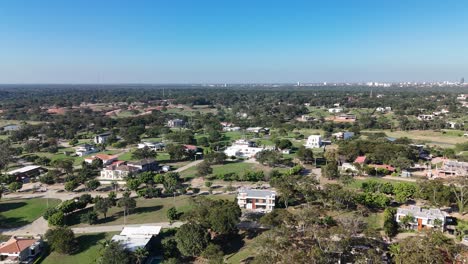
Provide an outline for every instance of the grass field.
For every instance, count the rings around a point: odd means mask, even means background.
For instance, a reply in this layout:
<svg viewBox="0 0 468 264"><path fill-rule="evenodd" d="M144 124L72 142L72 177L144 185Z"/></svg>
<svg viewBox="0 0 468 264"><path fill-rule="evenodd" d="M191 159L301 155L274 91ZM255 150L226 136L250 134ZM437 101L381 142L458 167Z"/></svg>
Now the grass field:
<svg viewBox="0 0 468 264"><path fill-rule="evenodd" d="M385 132L387 136L397 138L406 137L411 139L419 143L426 143L443 147L453 147L455 144L465 142L468 140L463 137L463 131L459 130L444 130L440 131L426 130L400 131L380 130L373 130L371 131L362 131L365 132Z"/></svg>
<svg viewBox="0 0 468 264"><path fill-rule="evenodd" d="M213 175L230 173L236 173L241 174L245 172L246 171L253 170L257 167L255 163L241 162L229 162L222 165L214 165L212 166L213 170ZM196 165L180 173L181 178L194 178L198 176L197 169Z"/></svg>
<svg viewBox="0 0 468 264"><path fill-rule="evenodd" d="M347 185L348 188L359 189L361 188L363 182L371 181L384 182L382 183L389 182L393 184L402 182L405 183L411 184L415 184L417 183L400 180L402 181L396 180L389 180L377 177L370 177L367 179L355 179L351 184Z"/></svg>
<svg viewBox="0 0 468 264"><path fill-rule="evenodd" d="M114 234L117 234L117 232L113 232L109 233L96 233L80 235L76 237L78 242L79 248L78 252L74 254L70 255L64 255L53 252L44 259L40 264L74 264L95 263L99 256L100 243L107 239L111 239Z"/></svg>
<svg viewBox="0 0 468 264"><path fill-rule="evenodd" d="M156 222L168 222L166 215L167 210L172 207L176 207L179 212L185 212L189 210L191 206L190 205L191 196L185 195L180 196L176 196L175 199L173 197L148 199L140 198L137 199L137 208L127 218L126 223L129 224L155 223ZM122 208L114 207L109 210L107 215L107 219L103 219L102 215L99 216L100 219L97 225L118 225L124 223ZM86 209L72 215L67 224L77 226L87 226L89 225L79 223L80 216L91 209ZM227 199L231 200L236 196L232 195L209 195L208 197L215 199Z"/></svg>
<svg viewBox="0 0 468 264"><path fill-rule="evenodd" d="M2 220L0 222L0 228L13 228L23 226L31 223L38 218L44 213L47 208L47 200L39 198L25 199L4 199L5 200L0 201L0 215L2 216ZM53 207L59 204L61 200L55 199L49 199L49 207Z"/></svg>

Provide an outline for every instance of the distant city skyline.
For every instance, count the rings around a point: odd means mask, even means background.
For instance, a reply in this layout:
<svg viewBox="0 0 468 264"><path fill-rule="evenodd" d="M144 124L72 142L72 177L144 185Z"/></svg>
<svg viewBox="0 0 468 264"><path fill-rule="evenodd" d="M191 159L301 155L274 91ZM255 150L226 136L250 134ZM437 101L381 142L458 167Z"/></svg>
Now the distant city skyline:
<svg viewBox="0 0 468 264"><path fill-rule="evenodd" d="M0 3L0 83L116 84L121 83L163 84L256 83L298 83L435 82L447 81L457 83L468 75L468 16L468 5L462 1L449 0L442 2L433 0L395 1L358 0L354 1L246 1L184 0L164 1L70 1L47 0L41 1L7 0Z"/></svg>

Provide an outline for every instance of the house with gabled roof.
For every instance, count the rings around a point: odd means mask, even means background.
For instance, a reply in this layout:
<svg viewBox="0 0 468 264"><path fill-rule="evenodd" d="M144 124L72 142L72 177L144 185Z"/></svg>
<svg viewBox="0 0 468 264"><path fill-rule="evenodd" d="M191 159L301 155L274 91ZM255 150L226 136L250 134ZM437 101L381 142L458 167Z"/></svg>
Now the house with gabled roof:
<svg viewBox="0 0 468 264"><path fill-rule="evenodd" d="M33 263L36 258L42 254L43 248L43 241L41 237L26 237L12 236L9 240L5 242L0 244L0 263L11 264L28 264Z"/></svg>

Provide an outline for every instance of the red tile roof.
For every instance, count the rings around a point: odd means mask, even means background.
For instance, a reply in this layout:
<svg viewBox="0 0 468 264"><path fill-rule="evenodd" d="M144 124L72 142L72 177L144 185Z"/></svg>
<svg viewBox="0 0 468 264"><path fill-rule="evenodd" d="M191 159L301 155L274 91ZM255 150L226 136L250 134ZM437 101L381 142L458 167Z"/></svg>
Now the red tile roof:
<svg viewBox="0 0 468 264"><path fill-rule="evenodd" d="M94 156L94 157L102 160L107 160L116 159L119 157L115 155L101 154L97 154L95 155Z"/></svg>
<svg viewBox="0 0 468 264"><path fill-rule="evenodd" d="M359 156L355 159L354 163L357 163L362 164L366 162L366 156Z"/></svg>
<svg viewBox="0 0 468 264"><path fill-rule="evenodd" d="M18 253L29 247L39 240L35 239L25 238L18 238L12 237L0 247L0 253L6 253L4 254L10 253L10 254L14 253Z"/></svg>
<svg viewBox="0 0 468 264"><path fill-rule="evenodd" d="M184 145L185 149L190 150L197 150L197 146L193 145Z"/></svg>
<svg viewBox="0 0 468 264"><path fill-rule="evenodd" d="M376 164L372 164L368 166L371 167L383 169L385 169L391 172L394 172L395 170L395 168L389 165L385 164L381 165Z"/></svg>

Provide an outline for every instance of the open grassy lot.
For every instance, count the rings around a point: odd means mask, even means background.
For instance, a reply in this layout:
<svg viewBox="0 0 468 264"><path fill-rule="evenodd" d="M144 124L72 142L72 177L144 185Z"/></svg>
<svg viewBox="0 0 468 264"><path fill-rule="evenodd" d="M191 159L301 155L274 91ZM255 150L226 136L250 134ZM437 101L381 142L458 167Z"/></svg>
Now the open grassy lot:
<svg viewBox="0 0 468 264"><path fill-rule="evenodd" d="M137 208L127 217L126 224L132 224L153 223L160 222L168 222L166 215L167 210L172 207L176 207L179 212L186 212L191 208L190 201L192 196L185 195L180 196L163 198L155 198L151 199L137 198ZM97 225L118 225L124 223L123 212L122 208L114 207L108 210L107 219L103 219L102 215L99 216L99 221ZM70 218L67 224L77 226L87 226L87 224L81 224L79 221L81 215L88 212L91 209L89 208L73 214ZM227 199L232 200L236 196L232 195L208 195L208 197L215 199Z"/></svg>
<svg viewBox="0 0 468 264"><path fill-rule="evenodd" d="M216 108L211 108L207 105L197 105L192 107L186 106L185 106L182 108L167 108L166 113L174 113L187 116L191 116L195 115L196 112L205 113L203 114L210 113L215 113L217 112Z"/></svg>
<svg viewBox="0 0 468 264"><path fill-rule="evenodd" d="M237 161L239 162L228 162L224 164L220 165L214 165L212 166L214 175L219 174L233 173L237 173L240 174L250 170L261 169L254 163L245 162L241 161ZM181 178L193 178L197 177L197 168L198 167L194 166L180 173Z"/></svg>
<svg viewBox="0 0 468 264"><path fill-rule="evenodd" d="M109 233L97 233L78 235L77 237L79 248L78 252L72 255L63 255L53 252L49 255L42 261L39 263L46 264L77 264L92 263L96 263L97 258L99 257L100 243L105 241L107 239L111 239L113 235L119 232L111 232Z"/></svg>
<svg viewBox="0 0 468 264"><path fill-rule="evenodd" d="M2 220L0 222L0 228L13 228L23 226L31 223L38 218L44 213L47 208L47 199L36 198L26 199L7 199L5 198L0 201L0 215L2 216ZM61 200L55 199L49 199L49 206L53 207L59 204Z"/></svg>
<svg viewBox="0 0 468 264"><path fill-rule="evenodd" d="M361 188L362 184L363 183L369 181L376 181L386 183L384 182L389 182L393 184L395 184L401 182L411 184L415 184L417 183L401 180L389 180L377 177L368 177L368 179L355 179L351 184L347 185L348 188L359 189Z"/></svg>
<svg viewBox="0 0 468 264"><path fill-rule="evenodd" d="M135 161L139 159L134 159L132 156L133 151L129 151L129 152L124 153L118 157L119 160L128 161ZM159 161L169 161L170 159L170 157L168 153L166 152L157 152L156 160Z"/></svg>
<svg viewBox="0 0 468 264"><path fill-rule="evenodd" d="M365 132L383 132L390 137L398 138L405 137L409 138L419 143L426 143L443 147L453 147L455 144L465 142L468 140L463 137L463 131L459 130L443 130L439 131L427 130L398 131L382 130L373 130L371 131L362 131Z"/></svg>

